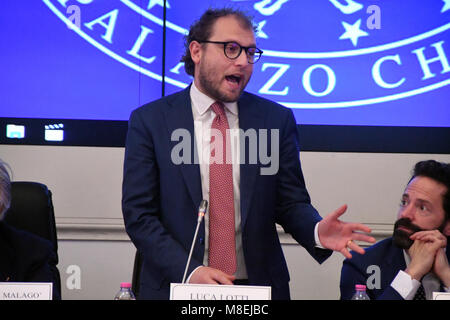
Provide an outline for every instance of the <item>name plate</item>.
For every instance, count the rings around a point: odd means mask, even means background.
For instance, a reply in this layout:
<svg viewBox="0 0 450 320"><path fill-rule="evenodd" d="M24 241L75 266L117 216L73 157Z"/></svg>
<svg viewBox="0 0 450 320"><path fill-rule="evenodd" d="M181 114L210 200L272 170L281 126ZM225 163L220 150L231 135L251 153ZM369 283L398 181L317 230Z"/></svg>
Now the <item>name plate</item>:
<svg viewBox="0 0 450 320"><path fill-rule="evenodd" d="M433 298L431 299L436 300L450 300L450 292L433 292Z"/></svg>
<svg viewBox="0 0 450 320"><path fill-rule="evenodd" d="M41 282L37 283L13 282L0 282L0 300L52 300L52 283L45 283Z"/></svg>
<svg viewBox="0 0 450 320"><path fill-rule="evenodd" d="M237 301L242 300L271 300L271 287L267 286L254 286L232 285L218 285L196 284L191 284L171 283L170 288L170 300L233 300Z"/></svg>

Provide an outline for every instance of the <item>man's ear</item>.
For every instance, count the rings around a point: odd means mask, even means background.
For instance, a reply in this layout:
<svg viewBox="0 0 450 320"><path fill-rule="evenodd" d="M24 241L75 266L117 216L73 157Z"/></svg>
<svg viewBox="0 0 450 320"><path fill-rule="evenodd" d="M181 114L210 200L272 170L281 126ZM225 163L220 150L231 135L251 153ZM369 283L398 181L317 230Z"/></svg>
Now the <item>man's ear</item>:
<svg viewBox="0 0 450 320"><path fill-rule="evenodd" d="M189 44L189 48L192 60L197 65L200 61L202 53L202 45L198 42L194 40Z"/></svg>

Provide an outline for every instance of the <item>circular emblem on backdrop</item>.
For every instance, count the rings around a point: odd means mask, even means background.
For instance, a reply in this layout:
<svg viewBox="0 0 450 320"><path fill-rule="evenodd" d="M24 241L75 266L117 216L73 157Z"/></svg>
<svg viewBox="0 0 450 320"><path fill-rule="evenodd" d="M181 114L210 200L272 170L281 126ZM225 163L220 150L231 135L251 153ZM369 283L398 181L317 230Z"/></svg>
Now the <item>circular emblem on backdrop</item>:
<svg viewBox="0 0 450 320"><path fill-rule="evenodd" d="M193 1L167 0L166 43L166 83L172 92L187 86L192 80L184 71L180 58L183 53L183 38L192 22L197 19L210 5L217 7L232 6L241 8L250 13L258 26L257 44L264 52L263 57L255 64L252 79L249 83L248 90L292 108L332 108L365 106L402 99L441 89L450 84L449 46L450 34L450 0L409 1L407 5L398 1L328 0L324 1L264 0ZM54 14L82 38L119 63L158 81L162 81L161 71L162 51L161 45L163 22L163 0L42 0Z"/></svg>

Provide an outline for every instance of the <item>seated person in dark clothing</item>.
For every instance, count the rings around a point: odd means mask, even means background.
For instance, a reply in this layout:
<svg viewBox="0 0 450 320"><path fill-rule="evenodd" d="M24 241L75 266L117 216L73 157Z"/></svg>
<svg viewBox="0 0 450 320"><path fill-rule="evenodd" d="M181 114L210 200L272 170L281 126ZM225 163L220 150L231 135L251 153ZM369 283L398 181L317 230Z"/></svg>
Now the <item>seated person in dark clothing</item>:
<svg viewBox="0 0 450 320"><path fill-rule="evenodd" d="M27 232L16 229L8 225L4 221L5 214L10 205L11 199L11 187L9 174L6 168L6 164L0 159L0 252L1 256L0 261L0 282L53 282L53 299L60 300L60 294L55 286L54 272L57 262L57 258L50 241Z"/></svg>
<svg viewBox="0 0 450 320"><path fill-rule="evenodd" d="M432 299L433 292L450 292L450 242L448 238L450 234L450 164L429 160L418 162L415 166L413 175L401 197L398 219L394 226L394 236L381 241L367 249L364 255L354 253L352 259L346 259L343 264L340 283L341 299L350 299L354 292L356 284L367 285L367 293L371 299L381 299L428 300Z"/></svg>

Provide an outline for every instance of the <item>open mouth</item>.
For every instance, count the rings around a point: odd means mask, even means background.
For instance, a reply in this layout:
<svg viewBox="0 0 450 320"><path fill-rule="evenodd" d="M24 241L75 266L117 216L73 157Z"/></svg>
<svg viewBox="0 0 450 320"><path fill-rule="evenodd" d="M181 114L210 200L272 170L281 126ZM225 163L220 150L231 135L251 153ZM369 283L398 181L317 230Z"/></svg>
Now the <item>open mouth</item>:
<svg viewBox="0 0 450 320"><path fill-rule="evenodd" d="M241 76L239 75L227 75L229 76L225 76L225 77L227 81L232 83L233 84L239 85L241 81Z"/></svg>

